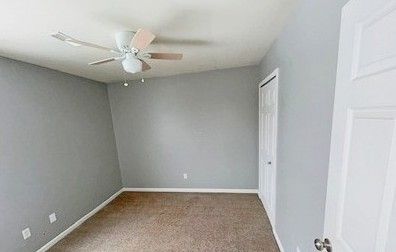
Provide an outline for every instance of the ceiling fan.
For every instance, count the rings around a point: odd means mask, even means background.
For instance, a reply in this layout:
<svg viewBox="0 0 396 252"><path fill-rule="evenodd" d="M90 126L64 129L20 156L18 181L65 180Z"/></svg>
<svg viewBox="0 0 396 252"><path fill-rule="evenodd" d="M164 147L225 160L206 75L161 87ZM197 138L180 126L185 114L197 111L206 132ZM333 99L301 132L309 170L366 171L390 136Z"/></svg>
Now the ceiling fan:
<svg viewBox="0 0 396 252"><path fill-rule="evenodd" d="M123 69L127 72L132 73L137 73L151 69L150 65L145 62L145 59L181 60L184 54L174 53L148 53L141 51L148 47L155 37L149 30L140 29L136 32L132 31L124 31L116 33L115 36L116 43L118 50L78 40L61 32L50 35L53 37L74 46L84 46L103 50L117 54L117 56L89 63L89 65L97 65L107 63L113 61L122 60Z"/></svg>

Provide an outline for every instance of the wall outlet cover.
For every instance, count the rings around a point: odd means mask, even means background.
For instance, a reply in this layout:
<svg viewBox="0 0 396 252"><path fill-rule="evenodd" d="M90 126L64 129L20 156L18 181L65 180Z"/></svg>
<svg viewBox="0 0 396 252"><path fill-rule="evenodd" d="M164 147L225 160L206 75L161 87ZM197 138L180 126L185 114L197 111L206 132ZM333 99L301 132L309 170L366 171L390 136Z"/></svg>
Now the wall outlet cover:
<svg viewBox="0 0 396 252"><path fill-rule="evenodd" d="M31 233L29 228L24 228L26 229L22 230L22 234L24 239L26 240L27 239L31 236Z"/></svg>
<svg viewBox="0 0 396 252"><path fill-rule="evenodd" d="M53 223L57 220L56 215L57 214L53 213L49 215L49 219L50 223Z"/></svg>
<svg viewBox="0 0 396 252"><path fill-rule="evenodd" d="M188 177L187 173L184 173L183 176L184 179L187 179Z"/></svg>

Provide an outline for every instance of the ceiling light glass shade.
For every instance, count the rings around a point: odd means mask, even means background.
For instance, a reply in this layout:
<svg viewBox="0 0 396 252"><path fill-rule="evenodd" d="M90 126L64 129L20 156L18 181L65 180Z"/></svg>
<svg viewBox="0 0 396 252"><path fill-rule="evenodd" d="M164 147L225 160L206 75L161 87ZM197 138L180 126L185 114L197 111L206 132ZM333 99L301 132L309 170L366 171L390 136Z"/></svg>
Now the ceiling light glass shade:
<svg viewBox="0 0 396 252"><path fill-rule="evenodd" d="M125 71L131 73L137 73L142 71L142 63L139 59L132 57L128 57L122 61L122 64Z"/></svg>

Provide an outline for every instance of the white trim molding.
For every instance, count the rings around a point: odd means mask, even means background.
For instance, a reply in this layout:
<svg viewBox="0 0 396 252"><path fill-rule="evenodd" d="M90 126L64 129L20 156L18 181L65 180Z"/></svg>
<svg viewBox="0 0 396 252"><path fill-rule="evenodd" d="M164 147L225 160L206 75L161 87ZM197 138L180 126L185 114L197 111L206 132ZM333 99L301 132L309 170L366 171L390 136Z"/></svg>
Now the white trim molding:
<svg viewBox="0 0 396 252"><path fill-rule="evenodd" d="M200 188L133 188L127 187L123 189L124 191L137 192L185 192L206 193L238 193L253 194L257 194L259 190L255 189L220 189Z"/></svg>
<svg viewBox="0 0 396 252"><path fill-rule="evenodd" d="M119 191L115 193L106 200L91 211L78 220L72 225L50 241L42 247L41 248L36 251L38 252L44 252L48 250L59 241L62 239L74 230L89 218L95 214L104 207L108 204L120 194L124 190L123 188L119 190Z"/></svg>
<svg viewBox="0 0 396 252"><path fill-rule="evenodd" d="M273 233L279 249L281 251L279 252L283 252L285 251L283 247L280 239L275 229L276 228L271 229L273 230Z"/></svg>
<svg viewBox="0 0 396 252"><path fill-rule="evenodd" d="M268 220L270 220L270 224L272 229L272 232L276 241L277 244L280 251L280 252L284 252L285 251L282 244L280 239L276 231L275 227L275 223L271 222L271 219ZM259 191L258 194L258 196L260 201L262 204L264 208L266 213L268 214L267 206L265 204L263 200L262 196Z"/></svg>

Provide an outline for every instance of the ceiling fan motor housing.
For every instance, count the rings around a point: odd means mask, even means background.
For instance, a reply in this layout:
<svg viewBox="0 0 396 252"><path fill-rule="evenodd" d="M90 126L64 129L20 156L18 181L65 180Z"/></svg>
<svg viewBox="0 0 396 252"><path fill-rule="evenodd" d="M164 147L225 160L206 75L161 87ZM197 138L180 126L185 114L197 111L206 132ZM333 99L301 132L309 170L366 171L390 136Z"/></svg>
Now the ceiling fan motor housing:
<svg viewBox="0 0 396 252"><path fill-rule="evenodd" d="M130 52L132 48L130 48L130 44L136 32L132 31L121 31L123 32L118 32L115 34L115 38L118 49L122 52Z"/></svg>

